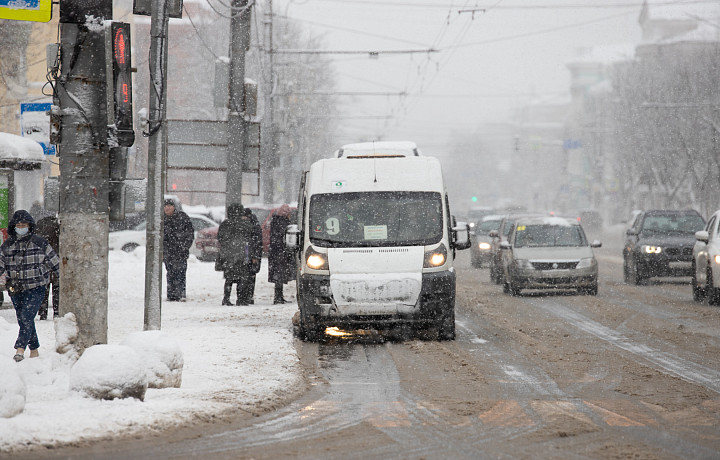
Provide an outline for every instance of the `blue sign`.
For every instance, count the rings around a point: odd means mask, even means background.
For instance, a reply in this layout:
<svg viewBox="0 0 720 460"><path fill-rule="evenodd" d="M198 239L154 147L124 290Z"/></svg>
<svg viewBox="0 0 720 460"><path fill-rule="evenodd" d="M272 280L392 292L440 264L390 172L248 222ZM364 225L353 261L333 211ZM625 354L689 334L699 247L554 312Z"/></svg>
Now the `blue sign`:
<svg viewBox="0 0 720 460"><path fill-rule="evenodd" d="M46 155L56 155L56 146L49 143L50 120L49 115L52 103L21 103L21 135L34 140L42 146Z"/></svg>
<svg viewBox="0 0 720 460"><path fill-rule="evenodd" d="M565 139L563 142L563 147L565 150L576 149L582 148L582 141L577 139Z"/></svg>

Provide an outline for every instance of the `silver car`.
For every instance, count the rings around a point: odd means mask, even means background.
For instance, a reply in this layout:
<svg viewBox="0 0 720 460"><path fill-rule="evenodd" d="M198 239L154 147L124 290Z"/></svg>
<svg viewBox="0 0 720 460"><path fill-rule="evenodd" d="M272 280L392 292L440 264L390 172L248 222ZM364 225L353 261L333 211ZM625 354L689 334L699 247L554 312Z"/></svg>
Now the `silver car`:
<svg viewBox="0 0 720 460"><path fill-rule="evenodd" d="M599 241L588 242L582 227L575 221L557 217L529 217L516 220L507 241L501 243L504 277L504 292L513 295L518 295L522 289L577 289L580 294L596 295L598 288L598 265L592 249L602 247Z"/></svg>

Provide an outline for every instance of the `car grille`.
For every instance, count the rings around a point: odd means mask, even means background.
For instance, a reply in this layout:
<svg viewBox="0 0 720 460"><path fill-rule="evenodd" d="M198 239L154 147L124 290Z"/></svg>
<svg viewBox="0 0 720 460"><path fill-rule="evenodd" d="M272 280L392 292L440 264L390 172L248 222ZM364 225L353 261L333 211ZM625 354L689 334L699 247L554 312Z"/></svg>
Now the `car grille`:
<svg viewBox="0 0 720 460"><path fill-rule="evenodd" d="M564 262L531 262L534 269L539 270L562 270L575 269L579 261L572 261L568 262L566 261Z"/></svg>
<svg viewBox="0 0 720 460"><path fill-rule="evenodd" d="M692 254L693 248L691 247L687 247L683 248L667 248L665 249L665 253L669 256L681 256L679 255L687 256L691 256Z"/></svg>

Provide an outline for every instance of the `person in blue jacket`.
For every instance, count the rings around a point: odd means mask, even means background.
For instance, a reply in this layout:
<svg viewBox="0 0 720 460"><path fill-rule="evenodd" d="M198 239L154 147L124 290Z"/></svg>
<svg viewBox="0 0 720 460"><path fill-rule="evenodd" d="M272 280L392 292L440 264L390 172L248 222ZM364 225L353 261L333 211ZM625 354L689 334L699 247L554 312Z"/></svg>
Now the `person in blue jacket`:
<svg viewBox="0 0 720 460"><path fill-rule="evenodd" d="M8 226L8 238L0 247L0 274L6 273L6 287L14 306L19 327L19 333L15 345L14 361L23 361L26 347L30 349L30 358L38 357L39 341L35 326L34 319L37 314L51 278L51 273L59 277L60 259L47 240L35 234L35 221L27 210L18 210L13 215Z"/></svg>

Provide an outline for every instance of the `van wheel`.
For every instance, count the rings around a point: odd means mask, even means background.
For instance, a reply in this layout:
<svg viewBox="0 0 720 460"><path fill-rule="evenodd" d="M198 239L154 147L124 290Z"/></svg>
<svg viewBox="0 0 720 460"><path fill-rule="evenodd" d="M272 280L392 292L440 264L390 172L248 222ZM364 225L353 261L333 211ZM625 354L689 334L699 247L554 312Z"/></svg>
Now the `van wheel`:
<svg viewBox="0 0 720 460"><path fill-rule="evenodd" d="M702 302L706 296L705 289L698 285L697 281L696 272L696 266L693 260L692 267L692 276L691 280L693 299L696 302Z"/></svg>
<svg viewBox="0 0 720 460"><path fill-rule="evenodd" d="M714 283L712 274L712 270L708 268L706 283L705 293L708 305L716 306L720 304L720 288L714 287Z"/></svg>
<svg viewBox="0 0 720 460"><path fill-rule="evenodd" d="M306 316L301 314L300 318L299 327L300 337L303 341L314 342L318 342L322 337L324 331L321 325L318 325L317 321Z"/></svg>
<svg viewBox="0 0 720 460"><path fill-rule="evenodd" d="M451 310L445 314L443 316L438 322L437 326L438 332L438 340L444 341L455 340L456 335L455 332L455 315L454 308L451 308Z"/></svg>

